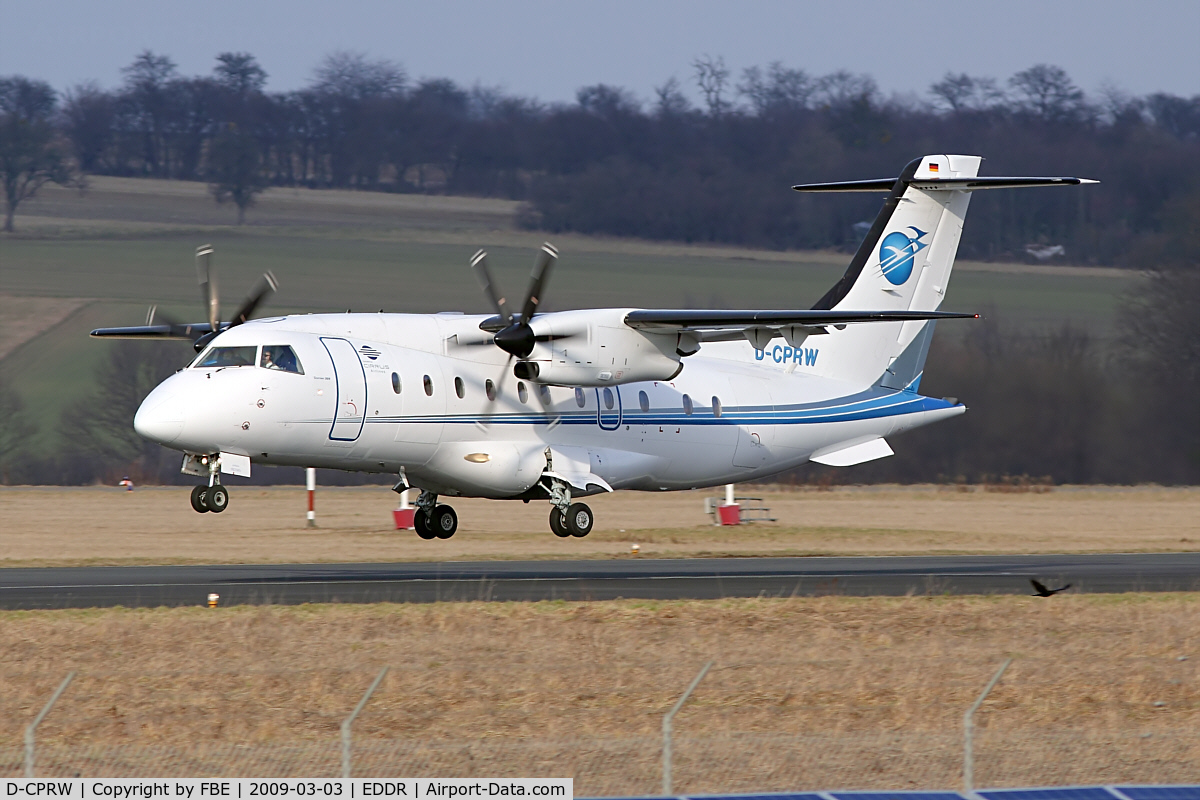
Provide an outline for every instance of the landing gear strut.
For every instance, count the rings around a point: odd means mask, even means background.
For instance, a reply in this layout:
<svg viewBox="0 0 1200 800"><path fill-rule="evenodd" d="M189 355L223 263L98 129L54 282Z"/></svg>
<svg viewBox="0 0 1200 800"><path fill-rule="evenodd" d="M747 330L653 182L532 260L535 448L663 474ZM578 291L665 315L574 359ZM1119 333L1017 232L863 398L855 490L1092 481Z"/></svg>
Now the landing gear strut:
<svg viewBox="0 0 1200 800"><path fill-rule="evenodd" d="M593 527L594 517L589 506L583 503L571 503L570 486L559 480L553 480L549 490L552 507L549 520L551 530L556 536L564 538L570 536L581 538L588 535Z"/></svg>
<svg viewBox="0 0 1200 800"><path fill-rule="evenodd" d="M212 512L219 513L228 508L229 496L227 489L219 483L220 469L219 457L209 457L207 461L209 472L209 480L207 484L202 484L193 488L190 495L191 508L200 513Z"/></svg>
<svg viewBox="0 0 1200 800"><path fill-rule="evenodd" d="M451 506L437 503L437 494L423 490L416 501L417 510L414 516L414 526L419 537L426 540L451 538L457 530L458 522L457 514Z"/></svg>

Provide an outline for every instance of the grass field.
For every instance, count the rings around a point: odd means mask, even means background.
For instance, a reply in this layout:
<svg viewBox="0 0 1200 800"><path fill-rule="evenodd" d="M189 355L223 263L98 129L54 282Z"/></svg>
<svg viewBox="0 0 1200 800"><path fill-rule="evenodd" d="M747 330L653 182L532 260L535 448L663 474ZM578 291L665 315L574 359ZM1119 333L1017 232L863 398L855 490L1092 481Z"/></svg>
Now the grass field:
<svg viewBox="0 0 1200 800"><path fill-rule="evenodd" d="M631 544L638 543L643 557L692 557L770 555L851 555L1189 551L1200 546L1200 489L1063 487L1045 494L1013 494L956 488L881 486L817 491L766 491L761 494L778 521L730 528L714 527L703 509L704 492L649 494L627 492L588 499L598 517L594 532L584 539L558 539L548 531L548 505L461 499L453 501L460 516L460 531L450 540L422 541L412 531L395 531L390 517L397 497L385 487L320 488L317 498L319 529L305 529L306 494L300 487L231 487L231 507L226 513L198 515L189 508L186 488L140 488L131 494L115 488L0 487L0 515L6 528L0 547L0 566L115 564L314 562L631 557Z"/></svg>
<svg viewBox="0 0 1200 800"><path fill-rule="evenodd" d="M39 413L41 446L54 447L53 422L63 407L89 390L93 367L109 345L87 339L86 332L99 325L140 324L152 302L182 319L202 316L192 258L197 244L214 243L224 306L230 314L261 273L272 269L282 284L270 307L275 311L383 310L405 312L488 310L466 264L477 247L489 247L497 277L510 296L523 292L534 250L547 235L514 228L515 203L500 200L275 188L264 195L242 228L233 225L234 211L216 206L201 183L95 177L87 194L47 186L36 200L21 205L16 234L0 237L0 372ZM551 237L562 253L546 304L549 309L613 305L677 307L808 307L842 274L848 254L776 252L565 235ZM1113 308L1136 276L1120 270L959 262L945 308L993 313L1025 333L1071 322L1102 337L1112 336ZM960 336L970 322L940 327L940 336Z"/></svg>
<svg viewBox="0 0 1200 800"><path fill-rule="evenodd" d="M681 790L889 787L952 788L959 782L961 715L1006 656L1015 662L978 714L977 773L982 785L1192 780L1200 745L1194 733L1200 718L1200 595L857 599L838 597L677 602L457 604L35 612L0 613L0 752L16 754L22 728L69 669L81 673L38 732L40 741L61 753L95 744L177 746L195 754L216 743L263 754L268 768L310 776L335 771L338 726L382 665L392 669L355 726L356 747L363 753L392 741L397 761L416 750L441 745L446 776L497 769L503 774L575 776L579 795L656 791L660 719L705 661L716 664L674 723L680 751L676 777ZM312 762L270 766L271 745L312 743ZM879 736L906 743L908 764L888 763ZM472 762L471 754L490 747L510 754L507 762ZM535 745L560 755L539 762ZM77 761L90 776L99 762ZM579 768L580 750L594 757Z"/></svg>

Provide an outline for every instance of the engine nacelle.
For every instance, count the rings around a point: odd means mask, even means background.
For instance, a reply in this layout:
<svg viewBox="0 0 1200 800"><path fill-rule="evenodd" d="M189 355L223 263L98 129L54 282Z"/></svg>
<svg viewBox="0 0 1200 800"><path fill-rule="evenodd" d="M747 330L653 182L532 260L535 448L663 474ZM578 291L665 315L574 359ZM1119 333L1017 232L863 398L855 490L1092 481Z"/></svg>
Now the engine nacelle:
<svg viewBox="0 0 1200 800"><path fill-rule="evenodd" d="M548 337L548 341L540 341L528 358L517 364L514 370L517 377L547 385L570 386L603 386L655 380L664 381L673 379L683 368L678 334L650 334L624 325L627 308L560 312L536 318L534 326L538 337Z"/></svg>

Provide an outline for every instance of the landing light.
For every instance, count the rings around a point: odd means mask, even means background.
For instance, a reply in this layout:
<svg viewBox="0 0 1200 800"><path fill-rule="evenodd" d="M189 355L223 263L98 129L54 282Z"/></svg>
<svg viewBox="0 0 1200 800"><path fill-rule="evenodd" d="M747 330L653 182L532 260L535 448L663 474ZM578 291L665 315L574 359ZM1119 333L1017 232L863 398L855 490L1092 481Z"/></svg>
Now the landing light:
<svg viewBox="0 0 1200 800"><path fill-rule="evenodd" d="M490 461L490 455L485 453L473 453L464 456L465 460L472 463L485 463Z"/></svg>

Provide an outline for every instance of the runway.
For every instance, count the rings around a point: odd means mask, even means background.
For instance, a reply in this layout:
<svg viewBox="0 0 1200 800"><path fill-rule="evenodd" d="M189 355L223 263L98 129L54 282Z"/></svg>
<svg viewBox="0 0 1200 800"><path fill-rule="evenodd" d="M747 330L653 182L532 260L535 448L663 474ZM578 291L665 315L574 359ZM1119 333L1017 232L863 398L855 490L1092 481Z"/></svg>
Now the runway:
<svg viewBox="0 0 1200 800"><path fill-rule="evenodd" d="M1053 586L1070 581L1073 591L1097 593L1200 590L1200 553L1082 555L747 558L661 560L630 558L609 560L175 566L41 568L0 568L0 609L185 606L205 604L210 591L220 595L220 604L269 604L469 601L598 600L621 598L673 599L804 595L1029 594L1031 576Z"/></svg>

